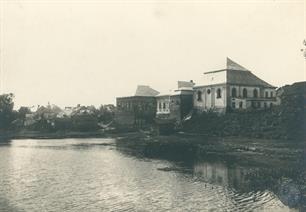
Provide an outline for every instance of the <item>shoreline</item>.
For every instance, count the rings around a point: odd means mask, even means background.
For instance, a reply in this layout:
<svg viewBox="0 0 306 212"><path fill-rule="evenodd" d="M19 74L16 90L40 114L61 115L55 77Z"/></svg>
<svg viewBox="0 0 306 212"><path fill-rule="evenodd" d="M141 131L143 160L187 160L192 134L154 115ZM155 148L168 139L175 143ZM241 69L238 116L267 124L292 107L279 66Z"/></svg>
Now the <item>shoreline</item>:
<svg viewBox="0 0 306 212"><path fill-rule="evenodd" d="M130 132L109 132L101 131L79 132L68 131L51 132L23 131L19 132L11 132L0 135L0 140L23 139L56 139L79 138L116 138L116 146L123 148L127 148L142 154L146 157L159 157L168 159L170 157L189 157L211 155L246 159L250 161L254 160L267 165L275 163L283 163L288 166L288 162L303 160L306 160L306 141L249 138L238 136L219 137L206 135L202 134L180 133L165 136L159 135L153 135L144 131Z"/></svg>
<svg viewBox="0 0 306 212"><path fill-rule="evenodd" d="M166 136L154 135L144 131L134 132L106 132L102 131L82 132L61 132L45 133L30 131L25 132L0 134L0 141L5 137L8 139L54 139L77 138L116 138L115 148L128 154L134 155L147 158L174 161L181 162L179 161L191 162L211 159L236 165L252 167L257 177L265 177L259 173L256 173L257 167L261 167L261 171L273 175L273 177L268 179L264 178L263 181L269 183L273 181L275 183L270 187L278 192L279 182L289 179L298 185L301 193L301 198L300 207L304 207L306 199L306 187L305 183L306 177L306 168L304 165L306 161L306 143L303 141L291 141L285 140L265 139L238 137L214 137L205 135L184 133L179 133ZM176 167L166 167L161 171L171 171Z"/></svg>

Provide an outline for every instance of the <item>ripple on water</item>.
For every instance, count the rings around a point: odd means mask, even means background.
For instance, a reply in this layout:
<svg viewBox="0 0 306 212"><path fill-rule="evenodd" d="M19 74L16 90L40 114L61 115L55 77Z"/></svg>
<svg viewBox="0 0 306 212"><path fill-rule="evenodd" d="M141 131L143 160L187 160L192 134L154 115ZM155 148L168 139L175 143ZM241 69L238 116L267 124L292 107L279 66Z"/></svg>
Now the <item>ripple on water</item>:
<svg viewBox="0 0 306 212"><path fill-rule="evenodd" d="M55 139L53 140L24 140L12 141L11 145L1 146L0 151L1 158L0 163L0 211L4 208L13 211L233 211L288 210L271 191L262 191L240 192L232 187L233 182L239 180L237 186L244 186L244 176L243 171L230 169L223 164L218 163L204 162L188 168L167 161L135 158L108 147L114 144L114 139ZM160 170L161 167L176 167L168 171Z"/></svg>

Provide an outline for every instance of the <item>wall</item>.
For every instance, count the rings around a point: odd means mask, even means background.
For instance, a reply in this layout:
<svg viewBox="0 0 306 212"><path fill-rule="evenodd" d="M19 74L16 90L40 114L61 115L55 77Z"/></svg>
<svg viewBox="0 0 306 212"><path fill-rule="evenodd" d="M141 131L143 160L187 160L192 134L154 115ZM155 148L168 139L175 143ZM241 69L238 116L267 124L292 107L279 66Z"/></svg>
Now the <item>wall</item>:
<svg viewBox="0 0 306 212"><path fill-rule="evenodd" d="M200 111L206 111L211 109L222 112L224 111L227 105L227 92L226 85L224 84L222 85L215 85L211 86L197 87L194 89L194 93L193 100L194 108ZM218 90L219 88L221 91L221 96L219 99L217 94ZM201 97L199 101L199 99L198 92L201 92Z"/></svg>
<svg viewBox="0 0 306 212"><path fill-rule="evenodd" d="M174 119L180 122L182 118L183 118L192 110L193 106L193 91L191 91L181 94L174 95L168 96L161 96L157 97L157 111L156 118L165 119ZM164 102L166 105L166 109L161 108L163 109L160 110L159 105L161 102L162 106Z"/></svg>
<svg viewBox="0 0 306 212"><path fill-rule="evenodd" d="M155 116L156 112L156 101L155 97L154 97L133 96L129 97L120 97L116 99L117 110L115 119L118 124L128 124L141 125L145 124L150 123L152 122Z"/></svg>

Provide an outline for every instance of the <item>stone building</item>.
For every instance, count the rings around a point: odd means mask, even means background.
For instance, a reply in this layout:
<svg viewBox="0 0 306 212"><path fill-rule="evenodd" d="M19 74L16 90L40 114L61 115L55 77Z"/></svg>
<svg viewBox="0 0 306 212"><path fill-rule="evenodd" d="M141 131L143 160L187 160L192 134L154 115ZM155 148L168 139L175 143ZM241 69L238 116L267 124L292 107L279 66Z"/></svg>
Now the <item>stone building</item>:
<svg viewBox="0 0 306 212"><path fill-rule="evenodd" d="M156 98L157 103L156 112L157 110L156 117L157 119L172 120L176 122L179 122L191 112L193 108L193 88L194 84L192 81L188 82L182 81L178 81L178 88L172 92L165 94L159 94Z"/></svg>
<svg viewBox="0 0 306 212"><path fill-rule="evenodd" d="M116 102L117 109L115 115L115 120L118 124L127 125L135 125L139 126L148 123L153 122L156 114L156 101L155 96L159 94L159 92L146 85L139 85L136 90L135 95L131 96L123 97L117 97Z"/></svg>
<svg viewBox="0 0 306 212"><path fill-rule="evenodd" d="M226 69L207 72L204 73L203 82L200 84L195 86L194 89L193 103L194 107L197 111L210 111L225 112L229 110L242 110L251 108L254 109L260 109L269 108L276 104L276 87L271 85L257 77L250 71L238 64L228 58L227 57Z"/></svg>

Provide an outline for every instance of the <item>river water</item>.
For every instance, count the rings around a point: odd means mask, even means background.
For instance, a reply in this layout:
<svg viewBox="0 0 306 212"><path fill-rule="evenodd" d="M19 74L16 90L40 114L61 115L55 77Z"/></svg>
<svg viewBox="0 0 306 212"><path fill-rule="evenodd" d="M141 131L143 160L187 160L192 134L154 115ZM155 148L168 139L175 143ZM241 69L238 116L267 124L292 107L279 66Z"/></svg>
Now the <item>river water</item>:
<svg viewBox="0 0 306 212"><path fill-rule="evenodd" d="M295 211L284 204L275 193L266 188L250 188L250 181L247 176L253 168L230 165L225 161L204 160L189 162L176 162L157 159L151 159L138 157L121 150L116 147L114 139L100 139L63 139L41 140L13 140L0 143L0 211L128 211Z"/></svg>

